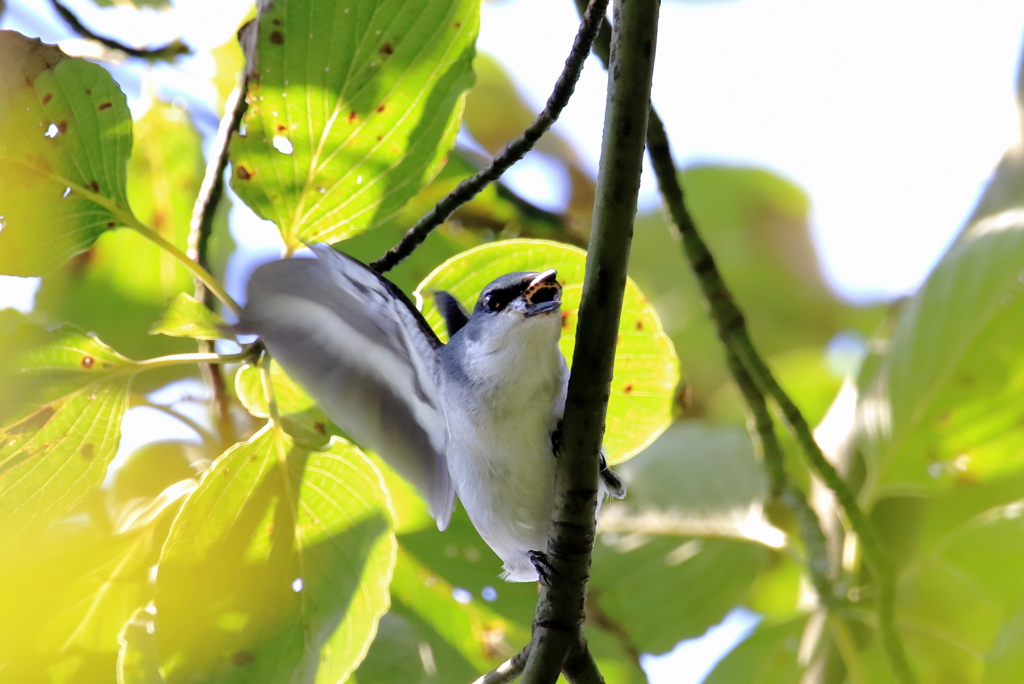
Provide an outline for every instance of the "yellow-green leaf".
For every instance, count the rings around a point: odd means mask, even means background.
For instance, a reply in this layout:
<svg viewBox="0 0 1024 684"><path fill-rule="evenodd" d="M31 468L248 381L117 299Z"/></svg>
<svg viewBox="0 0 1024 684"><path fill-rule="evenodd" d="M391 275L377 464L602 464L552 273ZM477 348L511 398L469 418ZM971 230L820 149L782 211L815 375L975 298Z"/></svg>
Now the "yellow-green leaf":
<svg viewBox="0 0 1024 684"><path fill-rule="evenodd" d="M653 441L671 423L674 392L679 379L679 364L671 341L664 333L656 312L633 281L628 280L625 292L604 442L609 462L616 463L628 459ZM563 287L562 298L563 332L559 347L571 365L575 336L575 330L585 268L586 253L578 248L539 240L511 240L485 245L460 254L441 265L420 284L414 295L427 321L439 335L445 335L443 321L433 302L432 291L445 289L471 309L484 285L495 278L513 271L539 271L554 268Z"/></svg>
<svg viewBox="0 0 1024 684"><path fill-rule="evenodd" d="M248 442L235 445L217 460L178 514L163 550L157 584L155 629L162 672L168 682L334 682L343 681L365 655L379 619L389 605L388 587L394 566L396 547L388 501L379 473L355 447L338 439L323 451L310 451L270 423Z"/></svg>
<svg viewBox="0 0 1024 684"><path fill-rule="evenodd" d="M64 55L59 49L9 30L0 33L0 160L0 273L25 276L45 274L76 254L88 249L102 232L122 223L130 213L126 192L127 163L132 144L132 122L124 95L103 67Z"/></svg>
<svg viewBox="0 0 1024 684"><path fill-rule="evenodd" d="M224 338L226 334L223 330L225 323L221 317L190 295L186 293L179 293L171 302L164 314L155 322L149 333L154 334L161 334L176 337L188 337L205 340L214 340Z"/></svg>
<svg viewBox="0 0 1024 684"><path fill-rule="evenodd" d="M316 406L315 400L299 385L290 379L278 363L272 359L270 367L270 375L278 410L281 415L290 415L304 412ZM262 372L258 366L253 364L244 364L235 374L235 388L238 398L249 413L257 417L265 418L269 417L263 382Z"/></svg>
<svg viewBox="0 0 1024 684"><path fill-rule="evenodd" d="M95 339L67 326L52 333L26 324L10 335L0 338L0 438L0 538L46 524L64 514L87 493L101 483L119 444L121 419L126 408L134 363Z"/></svg>
<svg viewBox="0 0 1024 684"><path fill-rule="evenodd" d="M465 92L473 81L471 66L479 20L479 0L425 0L412 4L399 0L352 0L343 3L306 0L277 0L260 14L257 55L258 74L250 82L244 130L232 140L233 188L257 214L276 223L290 251L314 240L332 243L384 222L438 172L459 128Z"/></svg>

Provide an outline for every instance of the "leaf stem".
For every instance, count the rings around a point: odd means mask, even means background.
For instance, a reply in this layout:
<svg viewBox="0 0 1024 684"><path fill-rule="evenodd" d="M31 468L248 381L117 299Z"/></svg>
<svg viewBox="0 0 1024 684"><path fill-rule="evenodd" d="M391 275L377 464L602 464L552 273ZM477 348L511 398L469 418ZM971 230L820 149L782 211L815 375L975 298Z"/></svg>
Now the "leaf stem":
<svg viewBox="0 0 1024 684"><path fill-rule="evenodd" d="M561 453L556 466L555 499L545 559L550 569L541 585L541 595L536 608L531 653L523 675L524 684L554 684L566 662L578 665L578 649L586 649L582 631L586 585L595 535L599 456L604 429L641 172L659 13L659 0L615 0L615 18L601 159L574 353L563 420ZM586 12L596 10L593 2Z"/></svg>
<svg viewBox="0 0 1024 684"><path fill-rule="evenodd" d="M578 32L564 68L556 83L543 111L519 136L510 142L492 161L490 165L473 176L461 182L454 190L441 200L409 230L398 243L379 259L369 265L380 274L389 271L412 253L434 229L441 225L456 209L470 200L492 182L500 178L506 170L525 156L542 136L555 122L573 94L575 86L605 14L609 0L592 0L583 15Z"/></svg>
<svg viewBox="0 0 1024 684"><path fill-rule="evenodd" d="M118 215L127 227L134 230L156 244L177 259L193 276L199 280L230 310L237 316L240 312L240 307L209 273L206 269L190 259L184 252L153 229L143 224L129 212L120 209Z"/></svg>
<svg viewBox="0 0 1024 684"><path fill-rule="evenodd" d="M252 358L252 350L248 348L237 354L225 355L213 353L191 353L171 355L133 362L129 368L134 372L149 370L171 366L198 363L226 364L231 363L242 363Z"/></svg>

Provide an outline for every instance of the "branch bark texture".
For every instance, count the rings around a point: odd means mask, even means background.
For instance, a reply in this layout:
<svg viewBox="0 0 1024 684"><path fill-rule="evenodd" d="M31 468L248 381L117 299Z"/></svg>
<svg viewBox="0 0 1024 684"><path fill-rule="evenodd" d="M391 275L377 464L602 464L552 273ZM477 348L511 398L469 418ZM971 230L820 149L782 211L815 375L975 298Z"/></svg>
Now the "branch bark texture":
<svg viewBox="0 0 1024 684"><path fill-rule="evenodd" d="M873 524L861 510L851 490L822 452L799 409L778 383L754 345L742 314L687 209L667 136L660 118L652 106L648 121L647 146L660 189L672 220L682 239L685 253L699 282L726 353L729 367L755 419L773 492L795 514L809 558L809 572L823 603L831 608L839 603L829 581L827 551L819 519L802 491L788 480L781 459L782 455L764 400L768 395L776 402L797 439L810 466L834 494L850 526L858 536L865 560L871 569L878 589L879 632L894 674L901 684L915 684L917 678L909 663L895 624L895 568L877 537ZM595 55L609 67L609 28L605 21L592 48ZM580 9L584 0L576 0Z"/></svg>
<svg viewBox="0 0 1024 684"><path fill-rule="evenodd" d="M578 666L580 649L585 647L582 631L587 580L595 534L599 455L602 441L638 193L653 72L659 0L616 0L602 153L575 348L563 422L562 447L556 473L555 502L546 555L551 571L536 608L530 657L522 680L527 684L554 684L567 661Z"/></svg>
<svg viewBox="0 0 1024 684"><path fill-rule="evenodd" d="M474 197L490 183L499 179L505 171L527 154L541 137L556 121L573 93L584 64L603 21L609 0L591 0L582 13L581 24L569 56L543 111L522 134L513 140L494 158L489 166L461 183L413 226L393 248L369 266L379 273L384 273L392 269L413 252L427 237L431 232L449 218L454 211Z"/></svg>
<svg viewBox="0 0 1024 684"><path fill-rule="evenodd" d="M240 81L225 104L225 114L222 118L214 142L209 162L191 216L187 256L208 272L210 268L208 251L215 215L224 193L224 174L228 161L228 146L232 133L237 130L246 109L245 93L246 89L244 77ZM204 381L210 388L213 400L213 417L217 425L221 451L225 450L235 443L237 436L230 413L230 403L222 370L218 364L200 364L200 370ZM202 281L194 278L195 297L213 311L216 305L216 299ZM210 353L214 352L214 345L211 341L199 340L199 352Z"/></svg>

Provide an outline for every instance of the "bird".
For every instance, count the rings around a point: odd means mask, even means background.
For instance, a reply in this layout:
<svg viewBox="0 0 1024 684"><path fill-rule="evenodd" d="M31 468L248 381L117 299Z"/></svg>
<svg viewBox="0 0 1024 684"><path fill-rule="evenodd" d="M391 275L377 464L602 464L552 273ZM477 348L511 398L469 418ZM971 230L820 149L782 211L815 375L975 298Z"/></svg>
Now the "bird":
<svg viewBox="0 0 1024 684"><path fill-rule="evenodd" d="M234 332L259 335L269 354L314 398L330 419L359 444L377 452L394 470L417 486L440 530L447 528L457 495L478 533L503 562L502 579L512 582L544 581L548 567L544 553L553 506L556 458L570 370L557 344L561 333L561 288L555 270L507 273L484 287L470 313L450 292L436 291L433 296L447 328L449 342L443 343L400 288L358 260L324 245L313 245L314 258L285 258L258 267L248 281L246 300ZM601 454L598 507L606 496L624 497L624 485Z"/></svg>

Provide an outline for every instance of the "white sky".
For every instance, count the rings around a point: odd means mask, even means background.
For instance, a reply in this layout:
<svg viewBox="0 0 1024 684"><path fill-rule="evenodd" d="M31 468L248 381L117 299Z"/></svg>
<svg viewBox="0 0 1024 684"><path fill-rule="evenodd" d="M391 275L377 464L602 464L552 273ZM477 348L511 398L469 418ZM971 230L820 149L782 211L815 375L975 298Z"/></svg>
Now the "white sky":
<svg viewBox="0 0 1024 684"><path fill-rule="evenodd" d="M830 282L846 297L864 299L908 293L918 286L960 227L1001 154L1019 135L1013 90L1024 25L1024 3L1019 0L735 0L682 2L663 0L653 100L666 123L679 166L700 162L740 164L771 168L806 189L813 203L813 232ZM564 62L579 21L570 0L499 0L485 3L479 48L500 58L530 101L539 111ZM179 11L168 15L100 14L89 2L69 2L87 20L123 35L142 35L151 45L182 36L192 45L208 48L226 40L246 6L245 0L217 0L218 16L212 16L210 0L178 0ZM735 613L705 640L679 647L673 658L645 661L655 682L699 681L716 658L752 627L754 617ZM605 75L592 58L558 127L595 171L599 157ZM2 25L53 41L69 36L43 0L12 0ZM201 59L188 62L185 73L162 67L150 76L161 93L212 93L204 79L213 65ZM558 181L536 162L512 175L513 186L542 204L549 203ZM29 310L37 281L0 276L0 305ZM140 91L139 74L114 70L128 92ZM658 201L648 173L642 189L644 206L653 207ZM209 112L196 112L202 129L215 125ZM273 235L263 230L264 242L273 242Z"/></svg>

